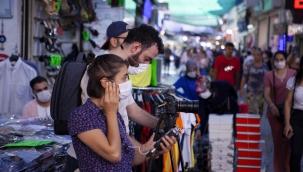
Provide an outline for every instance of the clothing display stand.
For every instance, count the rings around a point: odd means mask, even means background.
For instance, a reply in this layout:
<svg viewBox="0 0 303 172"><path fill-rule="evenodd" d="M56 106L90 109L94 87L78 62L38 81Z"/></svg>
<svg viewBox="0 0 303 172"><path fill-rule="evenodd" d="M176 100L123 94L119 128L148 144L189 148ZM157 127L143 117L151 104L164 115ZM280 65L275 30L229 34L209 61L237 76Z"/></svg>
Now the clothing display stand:
<svg viewBox="0 0 303 172"><path fill-rule="evenodd" d="M175 127L179 127L183 132L183 122L189 122L187 121L183 121L179 111L179 110L183 110L187 112L193 113L193 109L192 103L199 104L195 101L191 101L185 100L179 97L174 94L175 88L174 86L164 84L160 84L156 87L133 87L133 96L136 102L140 107L159 119L156 129L155 140L156 141L161 138L156 136L158 135L159 127L163 119L167 127L163 131L167 131ZM142 171L159 171L172 169L172 171L177 170L179 165L181 171L185 171L183 159L182 148L180 144L180 140L181 139L177 138L179 144L174 146L174 149L168 153L156 160L150 160L148 163L148 169L145 169L147 164L146 162L142 167ZM150 128L140 126L140 125L130 122L130 135L134 136L138 140L143 144L148 140L152 133ZM151 164L157 164L156 166ZM192 102L188 104L187 102ZM192 107L188 109L187 107Z"/></svg>

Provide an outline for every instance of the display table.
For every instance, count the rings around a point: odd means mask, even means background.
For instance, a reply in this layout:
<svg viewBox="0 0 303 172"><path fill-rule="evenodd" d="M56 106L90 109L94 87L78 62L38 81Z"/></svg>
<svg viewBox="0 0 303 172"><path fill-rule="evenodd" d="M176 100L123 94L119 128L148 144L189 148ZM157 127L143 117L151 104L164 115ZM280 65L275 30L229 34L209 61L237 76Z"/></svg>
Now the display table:
<svg viewBox="0 0 303 172"><path fill-rule="evenodd" d="M55 135L53 131L53 123L51 119L36 119L32 118L24 119L3 119L3 117L0 121L0 172L17 171L59 171L57 172L64 171L65 167L65 163L67 155L66 151L71 144L71 140L70 136L63 136Z"/></svg>

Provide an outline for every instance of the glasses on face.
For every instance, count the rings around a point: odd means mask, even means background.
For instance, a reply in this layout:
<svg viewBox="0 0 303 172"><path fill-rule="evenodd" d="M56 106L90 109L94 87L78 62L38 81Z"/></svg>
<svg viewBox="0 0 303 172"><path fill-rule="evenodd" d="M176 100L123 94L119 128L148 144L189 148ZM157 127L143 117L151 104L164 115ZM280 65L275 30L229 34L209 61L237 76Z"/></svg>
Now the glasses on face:
<svg viewBox="0 0 303 172"><path fill-rule="evenodd" d="M127 155L130 151L130 150L129 146L125 143L123 143L124 139L120 133L121 141L122 148Z"/></svg>
<svg viewBox="0 0 303 172"><path fill-rule="evenodd" d="M114 38L126 39L126 37L116 37Z"/></svg>

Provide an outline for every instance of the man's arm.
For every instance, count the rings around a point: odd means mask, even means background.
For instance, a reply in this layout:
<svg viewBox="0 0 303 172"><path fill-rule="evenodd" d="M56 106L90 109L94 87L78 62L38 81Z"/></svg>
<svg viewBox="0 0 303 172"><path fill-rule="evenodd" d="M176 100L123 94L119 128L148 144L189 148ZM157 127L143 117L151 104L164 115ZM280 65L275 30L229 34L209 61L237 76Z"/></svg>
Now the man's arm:
<svg viewBox="0 0 303 172"><path fill-rule="evenodd" d="M151 115L142 109L134 102L126 107L129 119L143 126L145 126L151 128L156 128L157 122L158 124L159 119ZM165 126L163 121L160 126L160 128L164 128Z"/></svg>
<svg viewBox="0 0 303 172"><path fill-rule="evenodd" d="M219 69L214 69L213 74L213 81L216 81L217 80L218 70Z"/></svg>
<svg viewBox="0 0 303 172"><path fill-rule="evenodd" d="M236 79L235 86L235 90L238 90L238 86L240 79L240 73L238 72L236 72Z"/></svg>

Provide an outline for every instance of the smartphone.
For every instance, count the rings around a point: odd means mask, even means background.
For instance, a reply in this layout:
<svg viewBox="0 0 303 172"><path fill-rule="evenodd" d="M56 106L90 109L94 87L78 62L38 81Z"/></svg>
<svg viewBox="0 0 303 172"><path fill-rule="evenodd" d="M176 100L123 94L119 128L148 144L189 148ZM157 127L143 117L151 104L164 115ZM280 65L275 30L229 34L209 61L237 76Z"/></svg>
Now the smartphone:
<svg viewBox="0 0 303 172"><path fill-rule="evenodd" d="M292 132L288 134L287 138L290 139L293 135L295 133Z"/></svg>

